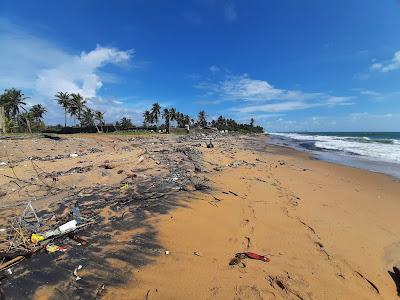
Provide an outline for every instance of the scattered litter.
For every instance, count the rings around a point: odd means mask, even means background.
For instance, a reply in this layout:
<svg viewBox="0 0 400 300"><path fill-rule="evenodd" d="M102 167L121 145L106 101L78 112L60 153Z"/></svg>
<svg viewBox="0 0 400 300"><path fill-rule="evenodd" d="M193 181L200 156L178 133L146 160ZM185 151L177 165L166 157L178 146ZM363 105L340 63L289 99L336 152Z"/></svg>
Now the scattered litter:
<svg viewBox="0 0 400 300"><path fill-rule="evenodd" d="M0 162L0 166L4 166L8 164L5 162Z"/></svg>
<svg viewBox="0 0 400 300"><path fill-rule="evenodd" d="M170 253L169 249L168 251L167 249L165 252L165 255L169 255Z"/></svg>
<svg viewBox="0 0 400 300"><path fill-rule="evenodd" d="M199 256L203 256L198 252L194 252L194 255Z"/></svg>
<svg viewBox="0 0 400 300"><path fill-rule="evenodd" d="M246 267L246 265L241 261L246 258L260 260L264 262L269 262L270 260L267 256L261 255L251 252L245 252L241 253L236 253L234 258L230 260L229 265L241 265L242 267Z"/></svg>
<svg viewBox="0 0 400 300"><path fill-rule="evenodd" d="M129 188L129 184L127 183L123 184L120 188L120 190L123 190Z"/></svg>
<svg viewBox="0 0 400 300"><path fill-rule="evenodd" d="M76 153L71 153L69 156L72 158L78 157L78 154Z"/></svg>
<svg viewBox="0 0 400 300"><path fill-rule="evenodd" d="M78 225L82 223L81 215L80 212L79 207L74 207L72 210L73 217L74 221L75 219Z"/></svg>
<svg viewBox="0 0 400 300"><path fill-rule="evenodd" d="M67 248L63 246L59 246L54 244L48 244L46 247L46 251L50 253L53 253L58 251L63 252L67 251Z"/></svg>
<svg viewBox="0 0 400 300"><path fill-rule="evenodd" d="M78 275L78 271L82 269L82 265L79 265L78 267L74 269L73 274L76 278L76 282L77 281L81 279L83 279Z"/></svg>
<svg viewBox="0 0 400 300"><path fill-rule="evenodd" d="M45 237L42 235L33 233L31 236L31 242L34 244L36 244L40 242L41 241L45 240Z"/></svg>
<svg viewBox="0 0 400 300"><path fill-rule="evenodd" d="M77 221L76 220L72 220L58 227L58 229L60 232L62 234L75 230L77 225Z"/></svg>
<svg viewBox="0 0 400 300"><path fill-rule="evenodd" d="M138 163L140 163L144 160L144 156L140 156L138 160Z"/></svg>

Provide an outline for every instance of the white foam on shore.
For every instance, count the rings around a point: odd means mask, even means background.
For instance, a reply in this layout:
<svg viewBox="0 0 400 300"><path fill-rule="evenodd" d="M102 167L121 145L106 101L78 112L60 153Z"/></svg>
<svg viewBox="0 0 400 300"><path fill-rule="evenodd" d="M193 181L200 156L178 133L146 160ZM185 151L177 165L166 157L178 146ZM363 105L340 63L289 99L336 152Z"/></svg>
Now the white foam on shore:
<svg viewBox="0 0 400 300"><path fill-rule="evenodd" d="M292 133L272 133L272 134L289 138L301 141L310 141L314 142L314 145L319 148L344 152L348 154L354 154L362 156L365 158L393 163L400 163L400 141L395 139L387 140L385 142L372 140L367 137L335 136L312 135Z"/></svg>

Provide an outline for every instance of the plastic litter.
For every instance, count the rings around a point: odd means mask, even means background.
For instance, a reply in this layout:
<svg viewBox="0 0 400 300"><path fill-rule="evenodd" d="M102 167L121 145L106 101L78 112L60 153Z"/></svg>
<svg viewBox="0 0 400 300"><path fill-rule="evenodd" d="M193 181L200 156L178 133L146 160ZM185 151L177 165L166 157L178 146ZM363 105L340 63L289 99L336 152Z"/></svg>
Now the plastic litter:
<svg viewBox="0 0 400 300"><path fill-rule="evenodd" d="M76 278L74 279L77 281L81 279L83 279L78 275L78 271L82 269L82 265L78 265L78 267L74 269L73 273Z"/></svg>
<svg viewBox="0 0 400 300"><path fill-rule="evenodd" d="M248 258L258 260L260 260L264 262L269 262L270 260L267 256L261 255L251 252L245 252L243 253L236 253L234 258L230 260L229 265L237 265L242 264L243 267L247 266L242 262L243 259Z"/></svg>
<svg viewBox="0 0 400 300"><path fill-rule="evenodd" d="M58 227L59 230L61 234L62 234L75 230L77 225L77 221L76 220L72 220Z"/></svg>
<svg viewBox="0 0 400 300"><path fill-rule="evenodd" d="M78 154L76 153L71 153L69 156L72 158L78 157Z"/></svg>
<svg viewBox="0 0 400 300"><path fill-rule="evenodd" d="M40 242L41 241L45 240L45 236L41 235L42 234L37 234L33 233L31 236L31 242L34 244L36 244Z"/></svg>
<svg viewBox="0 0 400 300"><path fill-rule="evenodd" d="M59 246L54 244L48 244L46 247L46 251L50 253L53 253L58 251L63 252L67 251L67 248L63 246Z"/></svg>
<svg viewBox="0 0 400 300"><path fill-rule="evenodd" d="M127 183L123 184L120 188L120 190L123 190L129 188L129 184Z"/></svg>

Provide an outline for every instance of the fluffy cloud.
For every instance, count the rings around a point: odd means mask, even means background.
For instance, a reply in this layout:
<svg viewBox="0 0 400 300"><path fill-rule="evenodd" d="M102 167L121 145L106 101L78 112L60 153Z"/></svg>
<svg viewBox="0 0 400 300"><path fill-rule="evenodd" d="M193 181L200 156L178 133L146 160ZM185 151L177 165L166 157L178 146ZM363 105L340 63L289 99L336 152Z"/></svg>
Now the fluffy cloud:
<svg viewBox="0 0 400 300"><path fill-rule="evenodd" d="M371 65L371 70L377 71L386 72L392 71L400 69L400 51L396 51L398 52L395 52L393 57L390 61L386 62L375 63Z"/></svg>
<svg viewBox="0 0 400 300"><path fill-rule="evenodd" d="M307 93L296 90L288 90L276 88L265 80L251 79L247 73L239 76L234 76L230 75L220 82L215 83L205 82L197 84L196 87L207 91L207 95L217 97L224 100L233 100L256 101L283 100L304 100L311 99L323 96L323 93Z"/></svg>
<svg viewBox="0 0 400 300"><path fill-rule="evenodd" d="M97 90L102 87L103 83L98 73L99 68L107 64L118 64L129 61L134 51L121 51L114 48L108 48L97 46L97 48L87 53L83 52L78 56L72 56L60 64L52 68L45 69L38 71L35 88L39 93L48 96L52 96L58 91L67 91L81 94L86 98L96 97Z"/></svg>
<svg viewBox="0 0 400 300"><path fill-rule="evenodd" d="M110 97L106 98L99 97L98 93L103 84L110 81L115 82L117 78L112 74L105 72L103 68L108 65L120 65L128 63L134 54L133 50L122 51L115 48L98 46L94 50L77 54L69 53L46 39L36 36L24 29L0 17L0 90L13 87L22 89L26 95L31 96L30 104L41 103L47 107L46 121L52 123L58 123L63 115L61 109L52 99L56 92L61 91L80 93L86 98L93 98L90 102L91 107L95 109L104 109L109 115L111 106L116 111L136 113L136 109L128 108L126 104Z"/></svg>
<svg viewBox="0 0 400 300"><path fill-rule="evenodd" d="M324 93L311 93L298 90L291 90L276 88L265 80L253 79L247 73L239 76L228 75L224 80L215 83L209 82L197 84L196 87L207 91L206 97L211 97L214 99L209 103L220 103L224 101L233 101L243 104L230 109L239 114L248 114L273 113L299 110L317 107L333 107L354 104L350 101L355 97L345 96L334 96Z"/></svg>

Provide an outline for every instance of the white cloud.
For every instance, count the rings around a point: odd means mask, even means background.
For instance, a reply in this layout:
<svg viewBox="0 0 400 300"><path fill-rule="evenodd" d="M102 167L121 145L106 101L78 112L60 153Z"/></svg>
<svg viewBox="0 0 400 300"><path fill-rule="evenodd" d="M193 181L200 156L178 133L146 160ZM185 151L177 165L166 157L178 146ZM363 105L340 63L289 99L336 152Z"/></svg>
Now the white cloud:
<svg viewBox="0 0 400 300"><path fill-rule="evenodd" d="M332 97L328 97L324 102L325 104L329 106L352 105L355 103L349 101L355 98L351 96L330 96Z"/></svg>
<svg viewBox="0 0 400 300"><path fill-rule="evenodd" d="M275 100L302 100L314 98L321 95L321 93L306 93L296 90L285 90L276 88L266 81L255 79L251 79L247 73L239 76L228 76L222 81L215 83L201 83L194 86L201 89L207 90L209 96L217 96L223 99L228 100L260 101Z"/></svg>
<svg viewBox="0 0 400 300"><path fill-rule="evenodd" d="M371 70L376 71L387 72L396 70L400 69L400 51L396 51L398 52L395 52L393 58L389 61L385 62L375 63L371 65Z"/></svg>
<svg viewBox="0 0 400 300"><path fill-rule="evenodd" d="M228 75L224 80L215 83L211 82L201 83L195 87L206 90L206 97L214 99L210 101L204 100L201 103L210 103L217 104L226 101L234 101L242 104L230 109L237 113L239 118L246 114L253 114L255 117L261 113L276 113L290 111L307 109L317 107L334 107L355 104L351 102L355 97L350 96L333 96L322 92L314 93L305 92L298 90L289 90L277 88L264 80L252 79L247 73L240 76Z"/></svg>
<svg viewBox="0 0 400 300"><path fill-rule="evenodd" d="M76 93L80 93L86 98L96 97L97 90L101 88L103 84L100 76L97 71L103 66L107 64L117 64L128 61L131 57L133 52L132 50L126 51L121 51L114 48L108 48L97 46L95 49L87 53L83 52L78 56L72 56L68 59L55 67L41 70L37 73L35 88L41 95L52 96L58 91L66 91Z"/></svg>
<svg viewBox="0 0 400 300"><path fill-rule="evenodd" d="M97 46L94 50L77 54L69 53L46 39L34 35L28 31L0 17L0 90L13 87L22 89L27 96L31 96L30 104L43 103L49 111L46 117L46 122L56 123L61 121L62 111L53 99L54 94L59 91L80 92L84 97L95 98L91 104L94 109L101 109L101 101L108 103L103 106L108 115L112 111L127 105L112 98L102 98L98 96L98 92L105 82L116 81L116 76L105 72L102 68L109 64L120 65L128 62L133 57L133 50L122 51L115 48Z"/></svg>
<svg viewBox="0 0 400 300"><path fill-rule="evenodd" d="M272 113L290 111L295 110L299 110L313 107L318 106L320 106L320 104L312 103L307 103L300 101L287 101L289 102L284 102L269 104L258 105L254 105L242 107L238 107L232 108L232 110L241 113L250 113L265 112Z"/></svg>

